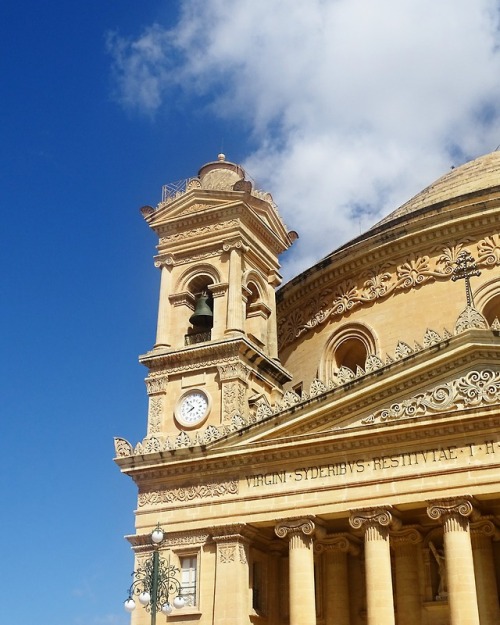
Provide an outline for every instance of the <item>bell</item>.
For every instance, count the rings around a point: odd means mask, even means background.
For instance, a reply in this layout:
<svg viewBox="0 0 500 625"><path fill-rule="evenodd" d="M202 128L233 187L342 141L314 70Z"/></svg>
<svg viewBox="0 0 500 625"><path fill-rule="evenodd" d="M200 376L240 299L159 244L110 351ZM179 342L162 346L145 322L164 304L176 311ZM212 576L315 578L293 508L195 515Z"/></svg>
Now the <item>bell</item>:
<svg viewBox="0 0 500 625"><path fill-rule="evenodd" d="M189 319L189 321L193 326L197 326L207 328L212 328L213 324L213 313L210 307L207 302L209 298L206 293L202 293L197 296L196 301L195 310Z"/></svg>

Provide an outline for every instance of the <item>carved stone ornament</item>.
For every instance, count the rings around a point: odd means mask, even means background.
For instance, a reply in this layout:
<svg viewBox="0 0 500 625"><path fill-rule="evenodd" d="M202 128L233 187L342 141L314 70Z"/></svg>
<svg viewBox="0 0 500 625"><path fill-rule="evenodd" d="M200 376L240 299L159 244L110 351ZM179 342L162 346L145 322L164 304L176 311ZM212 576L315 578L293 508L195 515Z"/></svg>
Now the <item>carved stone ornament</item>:
<svg viewBox="0 0 500 625"><path fill-rule="evenodd" d="M133 455L133 447L126 439L115 437L114 442L116 457L120 458L124 458Z"/></svg>
<svg viewBox="0 0 500 625"><path fill-rule="evenodd" d="M486 405L500 404L500 372L487 369L480 371L472 371L454 380L441 384L415 396L377 411L362 420L361 424L368 424L436 414Z"/></svg>
<svg viewBox="0 0 500 625"><path fill-rule="evenodd" d="M315 553L321 553L334 551L344 553L348 553L355 556L359 554L360 550L359 545L354 542L354 537L344 533L339 533L337 534L327 535L324 539L316 542L314 548Z"/></svg>
<svg viewBox="0 0 500 625"><path fill-rule="evenodd" d="M168 374L150 374L145 380L146 387L148 395L152 395L166 392L168 383Z"/></svg>
<svg viewBox="0 0 500 625"><path fill-rule="evenodd" d="M457 334L469 329L488 329L488 323L481 313L471 306L467 306L460 314L455 325L455 331Z"/></svg>
<svg viewBox="0 0 500 625"><path fill-rule="evenodd" d="M245 382L248 380L250 373L250 369L242 363L238 361L235 361L222 364L217 367L221 381L231 380L235 379L239 379Z"/></svg>
<svg viewBox="0 0 500 625"><path fill-rule="evenodd" d="M148 437L152 434L157 434L160 432L161 424L161 420L163 412L163 405L161 397L151 397L149 401L148 422Z"/></svg>
<svg viewBox="0 0 500 625"><path fill-rule="evenodd" d="M339 317L356 308L371 304L377 300L386 298L402 291L406 291L440 280L451 280L456 262L468 242L464 241L440 249L437 254L409 258L395 268L388 265L376 266L359 275L359 280L348 279L331 288L320 291L299 307L291 309L281 316L278 331L280 346L282 348L292 343L303 334L326 322L331 318ZM487 237L477 243L477 264L487 267L500 265L500 245L498 235Z"/></svg>
<svg viewBox="0 0 500 625"><path fill-rule="evenodd" d="M407 527L391 532L391 545L396 548L401 547L407 545L416 545L422 542L422 534L415 528L410 527L410 528Z"/></svg>
<svg viewBox="0 0 500 625"><path fill-rule="evenodd" d="M428 502L427 513L430 518L434 520L440 520L450 516L467 518L473 514L474 508L469 498L454 497L452 498L442 499Z"/></svg>
<svg viewBox="0 0 500 625"><path fill-rule="evenodd" d="M377 507L377 508L362 509L351 511L351 514L349 518L349 523L353 529L361 529L366 526L375 525L387 528L392 525L397 524L397 521L388 508Z"/></svg>
<svg viewBox="0 0 500 625"><path fill-rule="evenodd" d="M178 502L187 502L199 499L217 499L229 495L238 495L239 487L237 480L231 480L224 482L217 482L182 488L178 488L140 493L138 499L138 507L151 506L155 506L159 504Z"/></svg>
<svg viewBox="0 0 500 625"><path fill-rule="evenodd" d="M285 538L290 535L299 533L308 536L313 536L315 529L315 523L310 519L300 518L302 519L297 519L282 521L278 522L275 528L276 535L280 538Z"/></svg>
<svg viewBox="0 0 500 625"><path fill-rule="evenodd" d="M155 257L154 262L154 266L157 268L161 268L165 266L171 266L175 264L175 261L173 255L169 254L164 254L166 255L162 255Z"/></svg>

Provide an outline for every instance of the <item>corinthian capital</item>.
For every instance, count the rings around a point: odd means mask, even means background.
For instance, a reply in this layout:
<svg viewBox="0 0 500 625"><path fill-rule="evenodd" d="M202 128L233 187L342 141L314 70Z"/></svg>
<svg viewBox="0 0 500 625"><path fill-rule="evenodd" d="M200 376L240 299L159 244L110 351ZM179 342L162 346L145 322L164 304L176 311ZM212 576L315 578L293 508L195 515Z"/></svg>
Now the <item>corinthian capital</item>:
<svg viewBox="0 0 500 625"><path fill-rule="evenodd" d="M303 518L298 519L288 520L278 522L275 527L275 533L280 538L285 538L294 534L302 534L306 536L313 536L315 529L315 524L311 519Z"/></svg>

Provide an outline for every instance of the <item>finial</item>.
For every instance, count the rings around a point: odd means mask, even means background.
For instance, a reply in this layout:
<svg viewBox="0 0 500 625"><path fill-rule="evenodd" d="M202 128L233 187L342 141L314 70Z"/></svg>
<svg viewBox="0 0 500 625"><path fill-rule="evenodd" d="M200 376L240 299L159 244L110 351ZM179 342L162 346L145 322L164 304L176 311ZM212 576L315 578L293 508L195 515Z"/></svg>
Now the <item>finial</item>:
<svg viewBox="0 0 500 625"><path fill-rule="evenodd" d="M225 161L225 157L226 158L224 153L219 153L217 157L218 161L222 162Z"/></svg>

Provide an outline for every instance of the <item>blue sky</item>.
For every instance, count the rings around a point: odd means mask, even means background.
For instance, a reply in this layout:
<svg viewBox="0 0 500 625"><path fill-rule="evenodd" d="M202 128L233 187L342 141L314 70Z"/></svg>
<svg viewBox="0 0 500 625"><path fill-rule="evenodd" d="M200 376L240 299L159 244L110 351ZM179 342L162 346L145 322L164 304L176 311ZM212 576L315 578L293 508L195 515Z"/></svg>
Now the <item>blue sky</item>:
<svg viewBox="0 0 500 625"><path fill-rule="evenodd" d="M275 0L204 0L165 1L88 0L84 3L3 0L0 9L0 64L2 80L0 107L1 307L2 351L0 384L3 452L6 458L0 480L4 508L0 547L3 562L0 622L24 625L121 625L129 622L122 608L134 561L123 535L133 532L136 487L113 464L113 435L137 442L145 435L146 410L145 375L136 358L154 343L158 279L152 260L156 241L141 218L138 207L160 201L162 184L195 175L203 163L215 159L221 147L229 159L244 164L258 187L271 191L288 226L302 235L282 268L287 279L395 208L454 165L494 149L500 142L500 68L497 0L442 0L380 0L374 12L372 0Z"/></svg>

